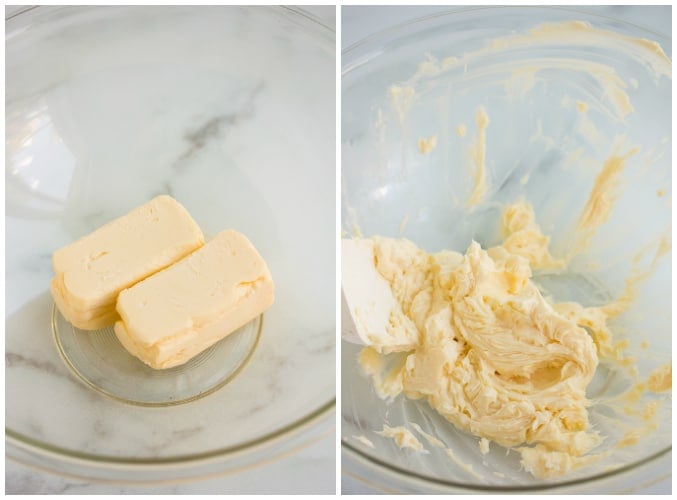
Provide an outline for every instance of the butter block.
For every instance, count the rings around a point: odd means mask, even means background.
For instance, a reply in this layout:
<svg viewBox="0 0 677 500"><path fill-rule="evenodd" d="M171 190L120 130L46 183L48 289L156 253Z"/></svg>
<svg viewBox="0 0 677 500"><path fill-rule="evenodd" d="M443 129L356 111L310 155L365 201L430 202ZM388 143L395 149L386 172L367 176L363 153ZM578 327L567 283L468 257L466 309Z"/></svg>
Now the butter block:
<svg viewBox="0 0 677 500"><path fill-rule="evenodd" d="M115 322L115 332L122 345L133 355L151 367L157 369L165 369L181 365L259 315L271 306L274 300L274 284L266 263L248 239L239 232L228 230L221 232L202 247L180 261L120 293L117 303L117 310L122 320Z"/></svg>
<svg viewBox="0 0 677 500"><path fill-rule="evenodd" d="M161 195L125 215L108 223L86 236L54 252L52 259L55 276L51 281L50 290L56 305L65 318L79 329L96 330L113 324L119 317L115 309L117 298L121 291L176 262L204 244L204 237L199 227L182 205L168 195Z"/></svg>

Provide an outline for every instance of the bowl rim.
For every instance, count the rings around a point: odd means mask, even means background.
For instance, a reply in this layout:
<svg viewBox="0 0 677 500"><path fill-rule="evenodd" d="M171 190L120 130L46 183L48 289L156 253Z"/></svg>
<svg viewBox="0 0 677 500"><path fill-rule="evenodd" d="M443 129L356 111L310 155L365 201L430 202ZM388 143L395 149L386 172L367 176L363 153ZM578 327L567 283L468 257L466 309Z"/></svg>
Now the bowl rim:
<svg viewBox="0 0 677 500"><path fill-rule="evenodd" d="M322 27L333 34L337 33L335 27L325 23L322 19L313 13L303 8L303 5L299 6L282 5L256 6L256 7L269 10L288 11L293 14L301 16ZM9 14L5 16L5 23L13 19L35 10L39 10L43 11L59 9L76 9L86 7L101 7L94 5L24 5ZM130 5L110 5L107 7L130 7ZM165 5L159 7L171 7L171 5ZM230 7L222 5L221 7Z"/></svg>
<svg viewBox="0 0 677 500"><path fill-rule="evenodd" d="M399 23L371 34L353 43L341 51L341 73L342 77L353 69L347 62L357 52L361 50L367 51L389 40L403 30L408 28L422 25L442 18L455 17L487 11L501 11L514 13L519 12L536 12L540 11L578 14L601 20L612 21L643 32L648 35L661 39L665 48L671 49L671 36L641 25L617 18L588 10L583 6L546 6L526 5L522 6L506 5L492 5L490 6L472 6L438 12Z"/></svg>
<svg viewBox="0 0 677 500"><path fill-rule="evenodd" d="M352 454L351 459L358 459L369 464L373 470L377 470L381 472L394 473L407 480L413 479L434 487L448 487L475 492L506 493L535 492L546 490L555 490L568 487L592 483L615 476L653 462L671 453L672 447L665 448L636 462L624 465L618 468L588 477L550 483L544 483L529 485L487 485L483 486L444 480L413 472L397 466L392 465L381 459L371 457L356 447L349 444L346 439L341 441L342 453ZM356 478L364 482L367 481L358 474L354 474Z"/></svg>
<svg viewBox="0 0 677 500"><path fill-rule="evenodd" d="M596 19L627 27L658 39L662 48L671 49L671 36L641 25L611 16L588 10L583 6L517 6L493 5L491 6L472 6L438 12L409 20L381 30L359 40L342 50L341 71L342 78L370 61L363 61L358 64L352 64L360 57L371 54L385 44L397 41L402 31L411 28L424 29L426 24L443 19L452 22L465 15L476 15L489 11L495 15L500 11L514 13L525 12L559 12L584 16L586 21ZM594 483L623 473L657 461L672 452L672 443L660 450L641 459L612 470L598 473L587 477L549 483L526 485L485 486L449 481L404 469L372 456L352 445L341 436L341 454L356 463L358 459L368 465L371 471L394 474L398 477L405 480L413 479L429 486L437 488L444 487L472 492L507 492L512 493L545 490L551 491L577 485ZM367 484L371 481L358 474L352 473L355 478ZM374 58L379 56L381 52L373 54Z"/></svg>
<svg viewBox="0 0 677 500"><path fill-rule="evenodd" d="M300 431L320 422L335 409L335 398L302 418L274 431L259 437L234 446L207 451L202 453L179 455L149 459L87 453L47 443L47 444L6 427L5 432L8 442L20 448L30 451L38 451L61 459L65 458L75 463L79 463L83 465L105 465L128 466L136 469L140 467L149 469L155 468L159 465L190 465L214 461L218 459L229 458L274 442L286 437L295 435L296 431ZM6 453L11 459L11 450Z"/></svg>

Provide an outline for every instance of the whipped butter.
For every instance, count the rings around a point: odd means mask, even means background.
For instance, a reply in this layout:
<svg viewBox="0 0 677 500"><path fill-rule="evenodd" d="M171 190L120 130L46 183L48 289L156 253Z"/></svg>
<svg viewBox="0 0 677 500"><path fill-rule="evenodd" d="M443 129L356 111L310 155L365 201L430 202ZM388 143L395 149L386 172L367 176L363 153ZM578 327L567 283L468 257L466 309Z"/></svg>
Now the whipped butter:
<svg viewBox="0 0 677 500"><path fill-rule="evenodd" d="M408 240L379 237L370 238L366 248L373 246L373 266L390 285L390 293L395 299L385 333L371 336L359 359L362 369L371 375L381 396L391 398L401 393L412 399L423 399L453 424L482 438L482 449L488 449L489 440L521 452L523 468L540 477L556 477L593 459L590 453L602 440L589 426L586 391L599 363L595 340L584 327L587 308L567 309L566 315L545 298L532 280L532 268L558 268L563 263L549 254L547 238L536 224L532 207L527 201L521 200L505 208L501 219L505 244L484 250L476 241L470 244L465 254L449 251L429 254ZM387 364L385 353L404 350L400 338L409 338L405 361L394 366Z"/></svg>
<svg viewBox="0 0 677 500"><path fill-rule="evenodd" d="M117 310L121 319L115 323L115 332L122 345L132 354L153 368L162 369L181 365L262 313L272 305L274 298L274 287L271 275L265 262L249 240L242 234L232 230L227 230L220 233L202 247L166 269L121 292L117 301Z"/></svg>
<svg viewBox="0 0 677 500"><path fill-rule="evenodd" d="M86 236L54 252L53 257L54 276L50 287L52 296L59 310L68 321L78 328L86 330L96 330L113 324L118 318L115 306L118 295L121 291L175 262L203 245L204 239L201 230L182 205L169 196L162 195L133 210L126 215L110 222Z"/></svg>

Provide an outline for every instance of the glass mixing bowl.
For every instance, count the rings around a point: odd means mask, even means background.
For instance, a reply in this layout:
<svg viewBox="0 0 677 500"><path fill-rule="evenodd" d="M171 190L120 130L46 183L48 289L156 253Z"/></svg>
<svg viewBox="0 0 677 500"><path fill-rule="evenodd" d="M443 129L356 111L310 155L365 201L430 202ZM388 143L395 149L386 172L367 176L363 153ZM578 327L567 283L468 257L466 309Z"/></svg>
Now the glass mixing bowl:
<svg viewBox="0 0 677 500"><path fill-rule="evenodd" d="M636 147L603 202L614 206L609 219L595 232L586 251L572 259L565 274L537 274L536 281L557 300L576 300L589 307L608 302L623 293L626 278L641 276L630 308L609 323L616 339L628 341L624 354L633 357L636 370L602 362L588 390L591 426L606 437L601 449L610 450L608 457L556 479L536 479L521 468L518 453L493 444L487 456L480 453L477 437L455 429L422 400L412 401L401 395L390 402L380 399L356 360L361 346L342 342L341 428L343 473L384 491L627 491L669 476L671 469L671 392L646 393L628 405L627 416L614 405L656 368L671 362L671 85L670 38L624 22L571 9L545 8L480 8L428 17L382 32L345 50L342 63L342 222L344 235L406 237L429 252L449 249L464 252L473 238L485 247L501 243L498 227L502 207L523 196L533 204L538 224L551 239L551 254L565 256L575 238L577 221L606 160L614 155L622 156ZM427 446L427 454L399 448L393 441L375 434L385 425L411 427L412 422L442 441L456 455L453 461L442 450ZM650 404L659 404L652 431L620 448L624 428L618 423ZM475 116L481 106L488 115L485 158L487 194L478 205L467 205L476 183L471 173L477 164L483 136Z"/></svg>
<svg viewBox="0 0 677 500"><path fill-rule="evenodd" d="M6 20L6 400L6 454L10 458L67 475L110 481L177 481L231 472L282 456L333 432L335 408L335 32L301 10L287 8L245 7L39 7L20 11ZM276 302L265 314L179 369L154 372L126 354L110 331L82 332L73 329L54 309L49 292L51 252L163 192L183 203L208 238L229 227L245 233L266 259L276 285Z"/></svg>

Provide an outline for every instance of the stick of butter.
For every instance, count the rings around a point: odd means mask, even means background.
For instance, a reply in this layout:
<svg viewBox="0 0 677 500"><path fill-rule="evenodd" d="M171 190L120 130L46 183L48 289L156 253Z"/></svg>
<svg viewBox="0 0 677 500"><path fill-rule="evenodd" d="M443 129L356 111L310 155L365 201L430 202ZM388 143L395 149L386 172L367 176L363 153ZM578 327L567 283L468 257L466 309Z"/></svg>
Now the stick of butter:
<svg viewBox="0 0 677 500"><path fill-rule="evenodd" d="M52 261L55 274L50 286L51 293L58 308L65 318L79 329L94 330L111 325L119 318L115 309L116 301L120 292L189 254L204 244L204 237L199 227L183 206L169 196L162 195L135 209L126 215L112 221L86 236L54 252Z"/></svg>
<svg viewBox="0 0 677 500"><path fill-rule="evenodd" d="M245 236L232 230L221 232L198 250L166 269L121 292L118 298L117 310L121 318L115 325L115 332L122 345L132 354L151 367L157 369L171 368L182 364L256 317L272 305L274 298L274 286L271 275L264 260Z"/></svg>

